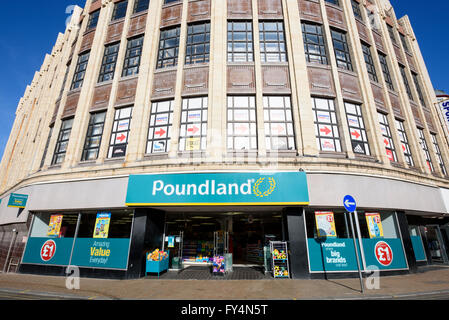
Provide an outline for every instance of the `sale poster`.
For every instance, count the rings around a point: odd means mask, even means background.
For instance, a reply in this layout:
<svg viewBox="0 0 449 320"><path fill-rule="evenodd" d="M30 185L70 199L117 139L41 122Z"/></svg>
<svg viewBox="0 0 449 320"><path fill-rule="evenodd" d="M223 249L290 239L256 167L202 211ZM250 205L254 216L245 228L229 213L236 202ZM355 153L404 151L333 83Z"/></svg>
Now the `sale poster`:
<svg viewBox="0 0 449 320"><path fill-rule="evenodd" d="M167 240L168 240L168 248L174 248L175 246L175 237L173 236L169 236Z"/></svg>
<svg viewBox="0 0 449 320"><path fill-rule="evenodd" d="M383 238L384 234L380 215L379 213L365 213L367 225L368 226L369 234L371 239L376 238Z"/></svg>
<svg viewBox="0 0 449 320"><path fill-rule="evenodd" d="M200 138L188 138L186 141L186 151L199 151L201 148L200 142L201 142Z"/></svg>
<svg viewBox="0 0 449 320"><path fill-rule="evenodd" d="M61 215L53 215L50 217L49 228L47 234L49 236L59 236L60 233L63 216Z"/></svg>
<svg viewBox="0 0 449 320"><path fill-rule="evenodd" d="M333 212L315 212L316 224L317 231L318 233L318 237L337 237L336 229L335 225L334 214Z"/></svg>
<svg viewBox="0 0 449 320"><path fill-rule="evenodd" d="M98 213L95 225L93 238L104 238L104 239L108 238L109 229L111 216L111 213Z"/></svg>

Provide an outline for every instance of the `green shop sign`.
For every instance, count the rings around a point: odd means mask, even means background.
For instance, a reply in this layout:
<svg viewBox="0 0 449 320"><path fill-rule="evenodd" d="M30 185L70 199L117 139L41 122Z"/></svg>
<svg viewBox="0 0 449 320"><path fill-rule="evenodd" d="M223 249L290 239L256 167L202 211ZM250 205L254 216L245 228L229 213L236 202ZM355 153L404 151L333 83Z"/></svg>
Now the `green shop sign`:
<svg viewBox="0 0 449 320"><path fill-rule="evenodd" d="M126 202L127 206L215 206L238 205L309 205L309 198L306 174L302 172L282 172L268 173L255 172L251 173L213 173L179 174L143 175L130 175Z"/></svg>
<svg viewBox="0 0 449 320"><path fill-rule="evenodd" d="M21 208L25 208L27 203L28 197L28 195L16 194L12 193L10 196L8 204L8 207Z"/></svg>

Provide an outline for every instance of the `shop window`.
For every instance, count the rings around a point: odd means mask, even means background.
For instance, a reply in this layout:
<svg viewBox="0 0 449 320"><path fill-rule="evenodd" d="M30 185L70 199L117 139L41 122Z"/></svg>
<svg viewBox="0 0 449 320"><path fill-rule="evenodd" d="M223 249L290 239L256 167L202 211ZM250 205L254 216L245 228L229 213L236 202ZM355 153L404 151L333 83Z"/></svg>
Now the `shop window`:
<svg viewBox="0 0 449 320"><path fill-rule="evenodd" d="M244 21L233 21L228 23L228 62L253 62L253 36L252 23Z"/></svg>
<svg viewBox="0 0 449 320"><path fill-rule="evenodd" d="M260 44L261 62L287 62L287 55L285 38L284 33L284 27L283 22L278 22L264 21L259 23Z"/></svg>
<svg viewBox="0 0 449 320"><path fill-rule="evenodd" d="M350 230L350 222L348 214L345 212L337 211L319 210L314 211L306 211L306 218L307 238L311 239L320 238L332 237L333 238L349 238L353 236ZM323 223L331 227L335 231L335 235L329 235L333 232L328 231L332 229L324 227L319 227L320 224L322 224L320 219L326 219ZM317 215L321 217L317 219Z"/></svg>
<svg viewBox="0 0 449 320"><path fill-rule="evenodd" d="M395 239L400 238L400 236L396 219L396 213L388 213L368 212L358 211L358 220L362 239L378 239L376 238Z"/></svg>
<svg viewBox="0 0 449 320"><path fill-rule="evenodd" d="M291 100L289 96L263 96L264 110L264 116L266 140L266 145L268 150L295 150L295 140L293 124Z"/></svg>
<svg viewBox="0 0 449 320"><path fill-rule="evenodd" d="M349 128L351 141L354 153L359 154L370 155L370 151L367 137L365 124L363 118L361 109L361 105L354 104L345 102L345 106L347 119Z"/></svg>
<svg viewBox="0 0 449 320"><path fill-rule="evenodd" d="M173 120L174 100L156 102L152 104L152 108L150 117L149 132L148 134L147 151L148 154L153 153L161 153L168 152L170 148L170 143Z"/></svg>
<svg viewBox="0 0 449 320"><path fill-rule="evenodd" d="M341 152L341 147L339 131L338 126L338 122L334 102L333 100L329 99L312 98L314 115L315 130L315 134L317 139L318 149L322 151Z"/></svg>
<svg viewBox="0 0 449 320"><path fill-rule="evenodd" d="M77 238L90 238L125 239L131 238L131 229L133 218L133 213L128 210L125 211L108 211L82 212L78 234Z"/></svg>
<svg viewBox="0 0 449 320"><path fill-rule="evenodd" d="M397 162L397 157L395 148L392 135L389 124L388 120L387 115L380 113L378 113L378 118L383 138L383 143L384 143L387 155L390 161Z"/></svg>
<svg viewBox="0 0 449 320"><path fill-rule="evenodd" d="M133 107L125 107L127 108L116 109L115 114L108 155L108 158L124 157L126 154L127 147L129 139L130 126L132 115Z"/></svg>
<svg viewBox="0 0 449 320"><path fill-rule="evenodd" d="M180 135L179 146L179 151L198 151L206 149L207 137L208 104L208 97L200 97L198 98L183 99L181 117Z"/></svg>
<svg viewBox="0 0 449 320"><path fill-rule="evenodd" d="M231 150L257 150L257 129L255 103L255 97L236 97L228 97L227 141L228 149Z"/></svg>
<svg viewBox="0 0 449 320"><path fill-rule="evenodd" d="M33 225L31 229L30 236L32 238L74 238L78 219L78 213L37 213L34 217Z"/></svg>

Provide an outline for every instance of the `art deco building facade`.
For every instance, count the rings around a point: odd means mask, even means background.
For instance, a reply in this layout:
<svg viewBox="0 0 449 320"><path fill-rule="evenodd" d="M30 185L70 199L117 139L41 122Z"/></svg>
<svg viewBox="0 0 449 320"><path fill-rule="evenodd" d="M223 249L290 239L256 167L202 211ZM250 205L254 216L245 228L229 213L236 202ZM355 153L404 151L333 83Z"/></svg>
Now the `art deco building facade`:
<svg viewBox="0 0 449 320"><path fill-rule="evenodd" d="M435 106L437 99L408 16L398 19L388 0L88 0L84 9L76 7L65 33L61 34L20 101L0 169L1 266L17 262L21 272L63 274L64 265L80 265L85 275L135 277L144 275L144 251L167 247L185 265L210 262L213 256L232 254L235 265L264 265L269 269L263 251L269 239L286 241L290 251L288 274L297 278L336 272L355 272L349 213L343 209L343 196L350 194L356 198L358 208L355 221L364 270L374 265L384 271L412 272L421 263L447 262L447 215L449 206L448 136ZM89 248L104 249L108 247L110 256L95 258ZM384 263L381 250L395 257ZM337 253L341 260L324 259ZM96 229L103 218L107 227Z"/></svg>

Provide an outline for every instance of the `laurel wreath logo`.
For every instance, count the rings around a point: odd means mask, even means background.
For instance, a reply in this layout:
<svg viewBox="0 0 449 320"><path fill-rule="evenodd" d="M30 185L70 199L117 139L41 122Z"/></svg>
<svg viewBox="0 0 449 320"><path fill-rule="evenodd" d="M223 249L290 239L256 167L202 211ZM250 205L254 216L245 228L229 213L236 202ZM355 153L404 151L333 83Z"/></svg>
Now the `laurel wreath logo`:
<svg viewBox="0 0 449 320"><path fill-rule="evenodd" d="M264 198L262 197L267 197L272 194L276 187L276 182L274 178L268 178L268 180L270 187L269 189L262 193L260 189L260 185L264 182L266 178L261 178L254 184L253 189L253 191L256 196L259 197Z"/></svg>

